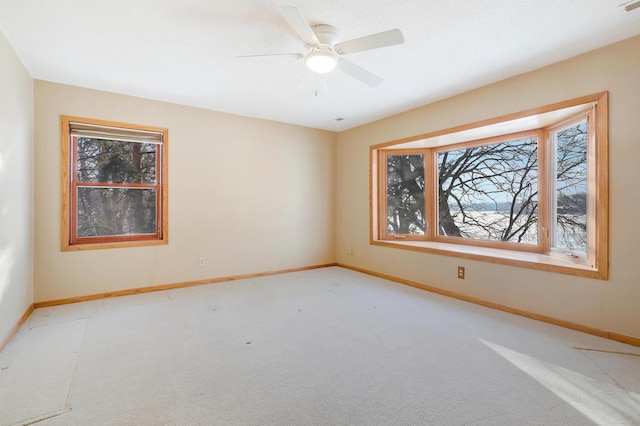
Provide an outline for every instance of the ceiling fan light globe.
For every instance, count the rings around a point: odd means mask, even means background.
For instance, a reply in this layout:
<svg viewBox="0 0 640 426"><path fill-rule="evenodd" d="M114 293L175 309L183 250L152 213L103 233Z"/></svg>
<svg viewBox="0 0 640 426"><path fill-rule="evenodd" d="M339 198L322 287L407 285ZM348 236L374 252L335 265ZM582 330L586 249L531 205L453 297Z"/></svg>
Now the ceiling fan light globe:
<svg viewBox="0 0 640 426"><path fill-rule="evenodd" d="M335 55L330 52L324 51L313 51L309 53L305 59L305 63L308 68L313 72L317 74L322 74L327 73L336 68L337 62Z"/></svg>

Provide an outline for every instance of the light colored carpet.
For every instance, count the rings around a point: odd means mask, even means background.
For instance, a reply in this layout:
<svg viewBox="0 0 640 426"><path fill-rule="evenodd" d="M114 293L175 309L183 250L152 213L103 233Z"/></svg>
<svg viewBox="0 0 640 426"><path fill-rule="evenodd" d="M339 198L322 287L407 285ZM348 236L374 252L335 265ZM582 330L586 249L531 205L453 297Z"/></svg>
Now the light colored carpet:
<svg viewBox="0 0 640 426"><path fill-rule="evenodd" d="M0 357L0 424L88 425L622 425L640 424L640 349L425 292L340 268L335 267L295 273L102 300L36 310Z"/></svg>

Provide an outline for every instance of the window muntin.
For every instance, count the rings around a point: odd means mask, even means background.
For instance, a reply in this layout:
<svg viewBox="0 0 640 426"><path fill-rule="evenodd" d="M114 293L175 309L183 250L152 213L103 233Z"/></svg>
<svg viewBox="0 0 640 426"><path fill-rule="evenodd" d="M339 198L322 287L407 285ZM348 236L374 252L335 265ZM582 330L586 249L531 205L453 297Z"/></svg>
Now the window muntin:
<svg viewBox="0 0 640 426"><path fill-rule="evenodd" d="M608 273L608 94L604 92L479 122L376 145L370 147L371 159L371 244L473 259L607 280ZM488 240L463 238L439 235L437 220L439 216L437 194L438 170L437 153L481 145L489 139L509 138L508 132L537 133L539 137L538 149L537 194L538 200L537 217L537 245ZM422 153L426 156L425 189L426 198L425 213L425 235L404 236L386 233L386 219L386 178L383 158L388 151L400 156L409 151L413 154ZM586 233L583 225L576 224L569 232L582 232L582 249L574 243L572 250L556 234L558 220L566 219L568 199L561 200L558 208L555 183L557 172L554 132L580 125L586 120L586 179L587 195ZM580 186L585 187L584 178L582 183L572 182L572 202L580 204ZM584 215L573 210L571 220ZM586 253L583 245L586 236Z"/></svg>
<svg viewBox="0 0 640 426"><path fill-rule="evenodd" d="M63 250L86 248L103 248L127 245L167 244L167 223L166 154L167 130L140 126L63 116L63 153L66 159L63 171Z"/></svg>

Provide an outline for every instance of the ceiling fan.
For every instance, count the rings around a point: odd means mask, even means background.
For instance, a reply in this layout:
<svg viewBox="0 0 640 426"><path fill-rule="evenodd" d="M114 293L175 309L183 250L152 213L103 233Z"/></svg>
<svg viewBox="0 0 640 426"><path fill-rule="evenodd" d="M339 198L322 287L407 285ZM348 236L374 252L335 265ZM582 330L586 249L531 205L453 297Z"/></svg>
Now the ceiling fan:
<svg viewBox="0 0 640 426"><path fill-rule="evenodd" d="M390 30L346 41L340 41L335 27L325 24L310 25L306 19L296 7L286 6L279 6L278 11L299 37L309 51L305 54L294 53L239 56L240 59L268 59L289 58L304 59L309 72L316 74L325 74L332 71L336 68L372 87L382 84L383 79L348 60L342 57L347 54L380 48L403 43L404 37L399 29ZM301 84L305 81L306 77L302 78Z"/></svg>

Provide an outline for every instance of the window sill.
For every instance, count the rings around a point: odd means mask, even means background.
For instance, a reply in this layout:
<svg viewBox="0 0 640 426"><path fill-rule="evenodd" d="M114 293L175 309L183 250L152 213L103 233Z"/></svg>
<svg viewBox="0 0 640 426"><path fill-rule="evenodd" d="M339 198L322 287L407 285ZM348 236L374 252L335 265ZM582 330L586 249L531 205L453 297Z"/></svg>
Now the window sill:
<svg viewBox="0 0 640 426"><path fill-rule="evenodd" d="M63 243L61 250L64 252L73 251L104 249L118 248L137 247L147 246L164 245L168 244L167 238L159 240L149 240L129 241L115 242L93 243L76 244L72 245Z"/></svg>
<svg viewBox="0 0 640 426"><path fill-rule="evenodd" d="M370 244L381 246L462 258L492 263L565 274L596 279L606 280L609 278L597 268L592 267L572 258L554 254L533 253L483 247L469 246L438 242L416 241L401 241L371 240Z"/></svg>

